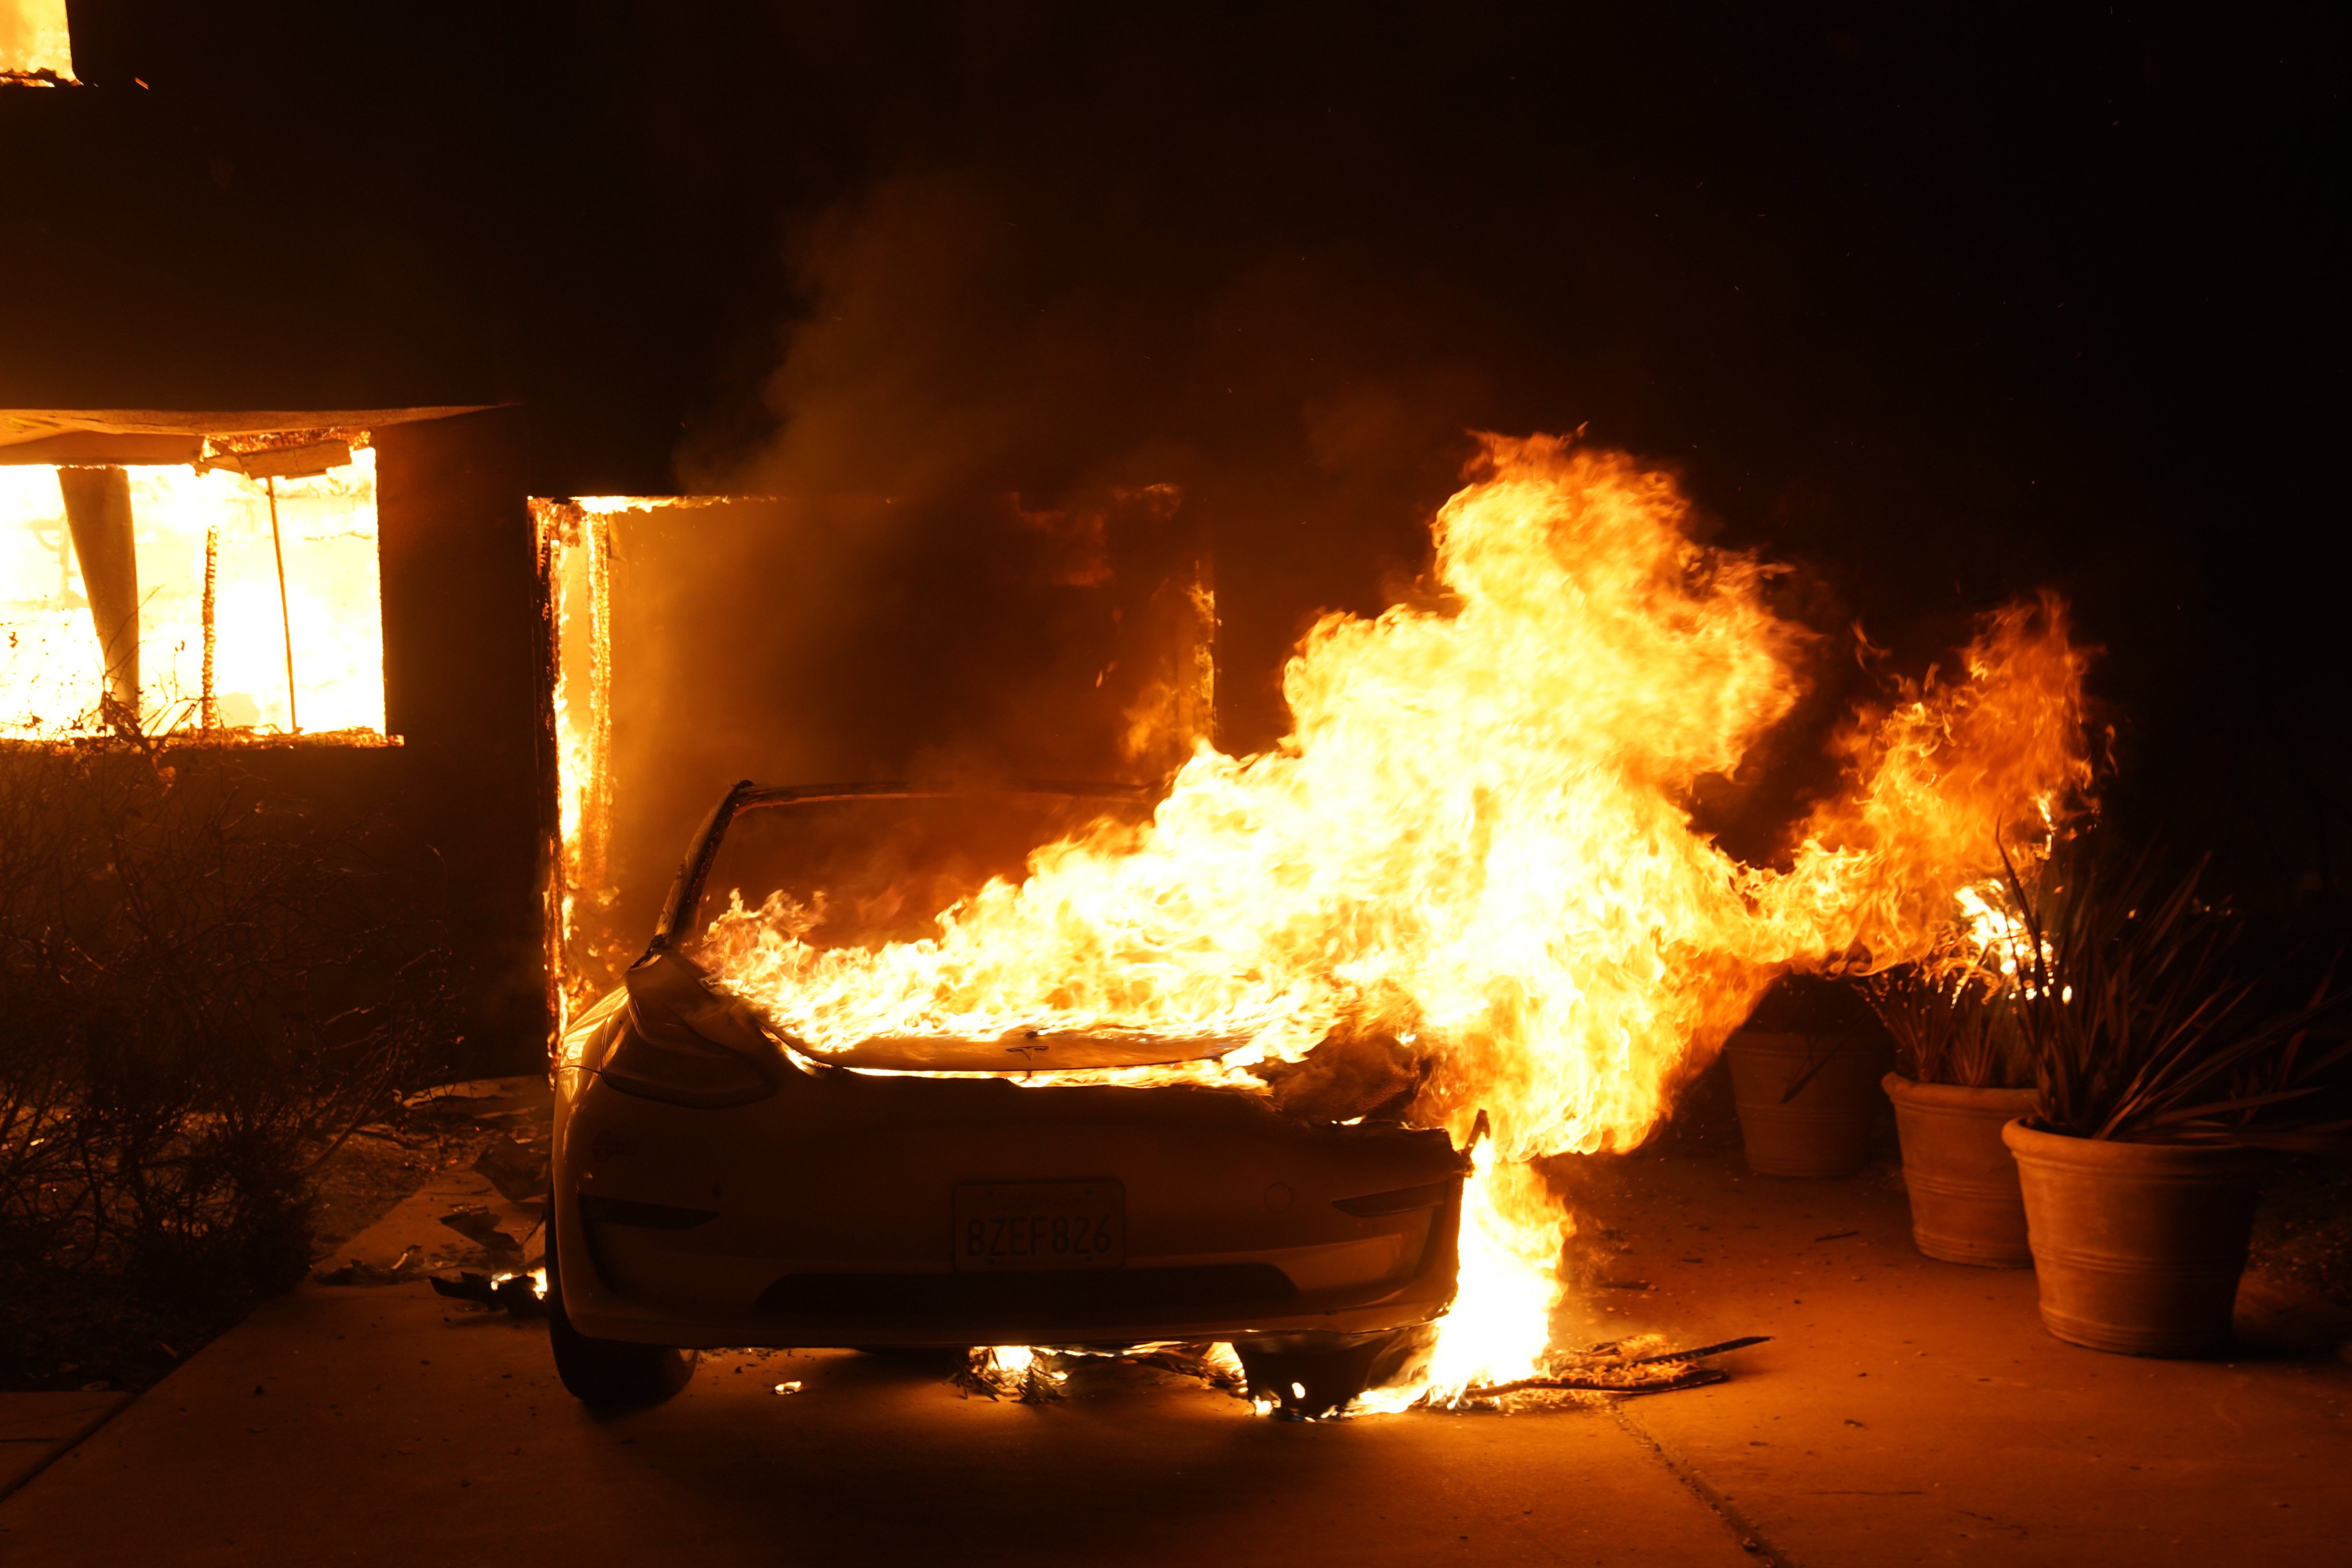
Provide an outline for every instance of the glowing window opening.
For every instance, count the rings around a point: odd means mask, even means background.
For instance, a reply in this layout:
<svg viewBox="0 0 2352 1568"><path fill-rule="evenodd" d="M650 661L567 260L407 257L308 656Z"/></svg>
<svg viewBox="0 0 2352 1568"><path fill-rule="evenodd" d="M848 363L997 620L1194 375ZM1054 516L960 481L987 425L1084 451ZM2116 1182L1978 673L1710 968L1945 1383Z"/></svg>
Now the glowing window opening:
<svg viewBox="0 0 2352 1568"><path fill-rule="evenodd" d="M215 453L206 463L71 468L63 484L58 465L0 465L0 740L61 742L121 734L132 722L143 736L201 735L232 742L296 736L367 744L386 740L374 453L362 439L325 473L260 478L232 470L236 454ZM110 703L109 667L68 510L65 486L116 474L127 487L136 605L135 664L114 645L114 701Z"/></svg>

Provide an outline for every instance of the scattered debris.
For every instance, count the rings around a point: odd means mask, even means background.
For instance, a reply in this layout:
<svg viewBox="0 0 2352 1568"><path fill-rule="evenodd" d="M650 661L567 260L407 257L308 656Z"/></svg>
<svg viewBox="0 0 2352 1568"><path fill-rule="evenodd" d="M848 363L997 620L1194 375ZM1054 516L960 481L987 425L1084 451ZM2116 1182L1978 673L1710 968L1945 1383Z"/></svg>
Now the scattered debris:
<svg viewBox="0 0 2352 1568"><path fill-rule="evenodd" d="M1747 1336L1696 1347L1631 1353L1639 1344L1610 1341L1583 1352L1554 1355L1548 1374L1502 1384L1468 1386L1449 1408L1510 1409L1528 1404L1525 1396L1559 1394L1582 1403L1597 1396L1630 1397L1675 1392L1728 1381L1727 1373L1695 1364L1704 1359L1766 1342L1771 1336Z"/></svg>
<svg viewBox="0 0 2352 1568"><path fill-rule="evenodd" d="M1622 1358L1620 1345L1616 1342L1596 1347L1586 1354L1608 1354L1620 1357L1619 1364L1636 1366L1694 1360L1748 1348L1769 1342L1772 1336L1750 1335L1689 1349L1659 1352L1631 1358Z"/></svg>
<svg viewBox="0 0 2352 1568"><path fill-rule="evenodd" d="M1599 1343L1585 1351L1556 1353L1546 1374L1496 1384L1472 1384L1453 1401L1439 1404L1425 1398L1403 1408L1456 1411L1505 1411L1674 1392L1728 1382L1728 1373L1696 1363L1766 1342L1771 1338L1759 1334L1681 1349L1649 1349L1659 1338ZM950 1382L966 1395L1030 1404L1054 1403L1065 1398L1071 1373L1087 1361L1149 1366L1192 1377L1240 1399L1251 1398L1242 1364L1230 1344L1159 1342L1112 1352L1065 1347L976 1346ZM1333 1414L1346 1415L1361 1409L1352 1404Z"/></svg>
<svg viewBox="0 0 2352 1568"><path fill-rule="evenodd" d="M520 1259L522 1244L499 1227L497 1216L485 1207L478 1205L466 1205L441 1216L438 1222L495 1256L506 1255Z"/></svg>
<svg viewBox="0 0 2352 1568"><path fill-rule="evenodd" d="M1118 1359L1196 1378L1212 1387L1239 1398L1247 1398L1245 1373L1230 1345L1212 1342L1171 1343L1139 1345Z"/></svg>
<svg viewBox="0 0 2352 1568"><path fill-rule="evenodd" d="M525 1272L488 1275L472 1271L460 1271L453 1277L439 1274L429 1278L433 1289L443 1297L471 1301L494 1310L502 1310L516 1318L530 1319L546 1316L546 1270L542 1268Z"/></svg>
<svg viewBox="0 0 2352 1568"><path fill-rule="evenodd" d="M1152 1342L1117 1351L1068 1347L974 1347L949 1382L965 1395L1034 1404L1052 1403L1062 1399L1071 1373L1088 1363L1149 1367L1195 1379L1218 1391L1244 1401L1249 1397L1243 1365L1229 1344L1206 1342Z"/></svg>
<svg viewBox="0 0 2352 1568"><path fill-rule="evenodd" d="M1859 1230L1845 1230L1812 1238L1817 1243L1856 1237L1861 1234Z"/></svg>
<svg viewBox="0 0 2352 1568"><path fill-rule="evenodd" d="M1665 1393L1729 1381L1727 1373L1717 1369L1691 1368L1679 1371L1628 1376L1622 1373L1599 1370L1584 1373L1528 1378L1497 1384L1474 1384L1465 1389L1460 1401L1467 1405L1529 1392L1566 1392L1612 1394L1626 1397Z"/></svg>
<svg viewBox="0 0 2352 1568"><path fill-rule="evenodd" d="M404 1097L401 1101L404 1108L414 1110L449 1101L478 1101L516 1098L517 1091L511 1080L497 1079L484 1079L436 1085Z"/></svg>
<svg viewBox="0 0 2352 1568"><path fill-rule="evenodd" d="M775 1384L772 1387L772 1393L778 1395L786 1395L799 1394L803 1386L801 1381L796 1380Z"/></svg>
<svg viewBox="0 0 2352 1568"><path fill-rule="evenodd" d="M495 1136L472 1164L471 1169L485 1177L509 1202L522 1203L546 1195L548 1189L549 1150L504 1133Z"/></svg>
<svg viewBox="0 0 2352 1568"><path fill-rule="evenodd" d="M339 1268L312 1276L317 1283L329 1286L373 1287L404 1284L425 1277L426 1263L421 1247L411 1245L389 1266L373 1265L356 1259L349 1259Z"/></svg>
<svg viewBox="0 0 2352 1568"><path fill-rule="evenodd" d="M1024 1346L973 1347L968 1353L967 1364L950 1380L967 1398L975 1394L992 1400L1010 1399L1023 1404L1043 1404L1060 1400L1068 1376L1063 1354Z"/></svg>

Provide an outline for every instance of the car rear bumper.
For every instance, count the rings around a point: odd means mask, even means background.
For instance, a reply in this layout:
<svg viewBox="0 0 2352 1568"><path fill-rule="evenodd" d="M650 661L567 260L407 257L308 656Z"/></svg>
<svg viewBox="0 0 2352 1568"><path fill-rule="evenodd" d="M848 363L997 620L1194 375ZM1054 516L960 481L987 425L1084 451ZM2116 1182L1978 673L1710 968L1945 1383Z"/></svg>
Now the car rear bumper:
<svg viewBox="0 0 2352 1568"><path fill-rule="evenodd" d="M769 1102L719 1110L676 1108L620 1092L584 1070L562 1073L551 1201L566 1312L591 1337L679 1346L921 1346L1040 1342L1114 1344L1322 1331L1360 1332L1423 1324L1443 1312L1454 1292L1461 1163L1441 1134L1294 1125L1238 1097L1189 1089L1024 1089L1006 1084L829 1075L830 1104ZM1120 1267L971 1272L951 1267L947 1195L958 1180L1025 1181L1115 1177L1125 1184L1129 1212L1127 1254ZM1393 1192L1406 1206L1368 1214L1336 1206Z"/></svg>

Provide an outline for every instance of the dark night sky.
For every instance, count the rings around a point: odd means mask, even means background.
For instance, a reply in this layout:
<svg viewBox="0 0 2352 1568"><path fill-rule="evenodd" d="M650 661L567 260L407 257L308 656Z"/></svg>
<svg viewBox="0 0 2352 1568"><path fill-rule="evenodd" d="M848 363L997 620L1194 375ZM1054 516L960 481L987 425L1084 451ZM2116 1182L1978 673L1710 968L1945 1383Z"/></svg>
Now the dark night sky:
<svg viewBox="0 0 2352 1568"><path fill-rule="evenodd" d="M1469 427L1571 429L1677 465L1724 538L1813 566L1821 608L1921 658L2006 594L2051 583L2075 599L2121 730L2117 812L2190 843L2215 843L2248 892L2307 917L2339 908L2347 803L2340 549L2333 457L2340 261L2321 159L2340 135L2339 36L2320 5L2167 11L2129 7L1475 5L75 5L81 91L0 93L0 259L10 311L0 405L227 406L522 401L533 411L538 489L1017 489L1034 505L1107 483L1173 479L1217 531L1234 738L1265 738L1278 654L1317 605L1371 608L1419 567L1420 519L1451 487Z"/></svg>

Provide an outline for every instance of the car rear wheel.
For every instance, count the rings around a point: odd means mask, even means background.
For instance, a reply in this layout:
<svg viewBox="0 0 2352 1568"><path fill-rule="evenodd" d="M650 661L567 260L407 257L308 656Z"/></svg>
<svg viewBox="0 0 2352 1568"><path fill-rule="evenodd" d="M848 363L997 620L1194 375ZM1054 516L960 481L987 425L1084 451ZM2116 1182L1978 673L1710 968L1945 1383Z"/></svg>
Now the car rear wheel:
<svg viewBox="0 0 2352 1568"><path fill-rule="evenodd" d="M576 1330L564 1309L553 1225L549 1224L546 1257L548 1320L551 1345L560 1379L568 1392L591 1407L617 1408L649 1405L665 1400L681 1390L692 1377L697 1359L694 1351L592 1338Z"/></svg>

